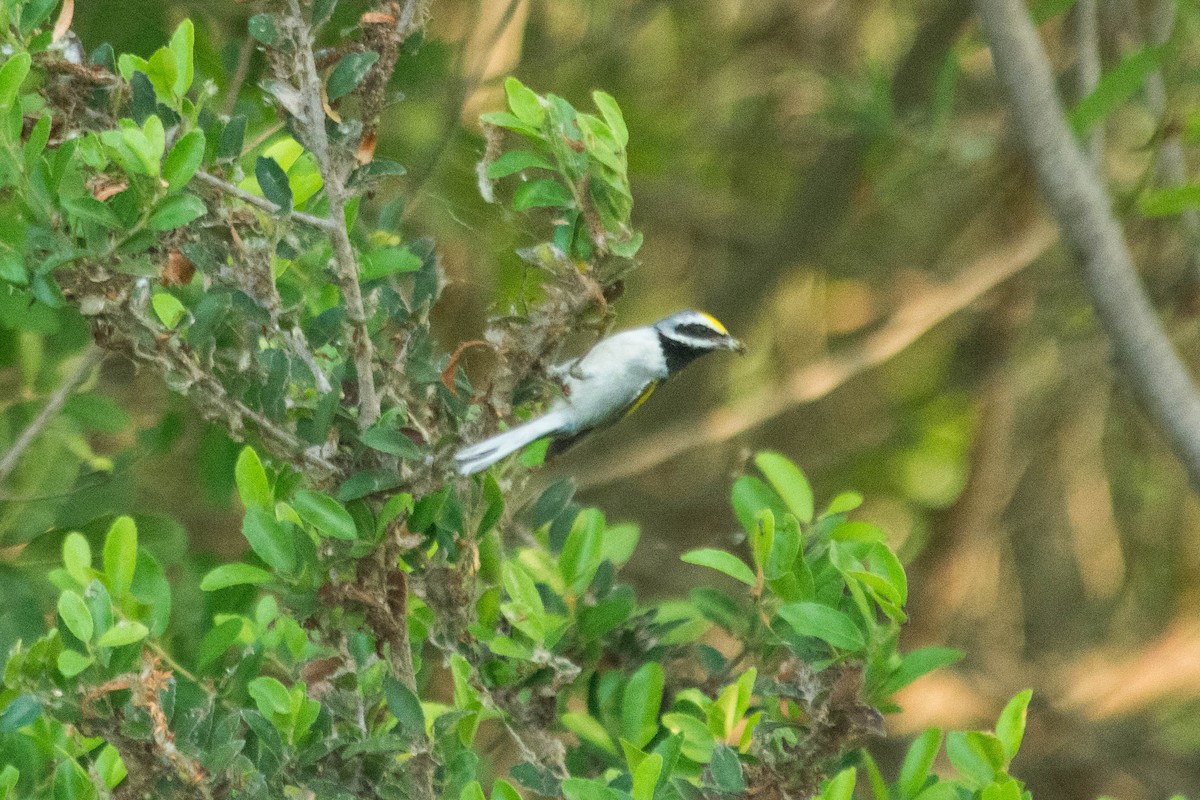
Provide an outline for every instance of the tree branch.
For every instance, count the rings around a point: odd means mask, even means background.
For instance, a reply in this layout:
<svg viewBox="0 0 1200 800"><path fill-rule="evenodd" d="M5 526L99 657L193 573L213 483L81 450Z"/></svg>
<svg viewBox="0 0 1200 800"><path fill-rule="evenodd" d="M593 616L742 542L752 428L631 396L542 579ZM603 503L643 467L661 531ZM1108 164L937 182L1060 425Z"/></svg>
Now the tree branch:
<svg viewBox="0 0 1200 800"><path fill-rule="evenodd" d="M279 214L281 210L279 206L267 199L246 191L232 183L201 170L196 172L195 178L204 183L271 214ZM291 211L285 216L326 231L333 231L336 226L332 220L299 211Z"/></svg>
<svg viewBox="0 0 1200 800"><path fill-rule="evenodd" d="M1057 240L1056 230L1047 222L1039 222L1005 247L980 259L947 285L922 292L919 299L895 312L887 324L849 349L796 370L780 384L764 388L727 407L713 411L699 421L672 426L656 434L642 437L631 446L616 449L599 464L576 473L576 481L581 488L603 485L641 474L690 450L723 442L746 432L797 407L824 398L854 378L898 355L937 325L974 302L996 286L1026 268Z"/></svg>
<svg viewBox="0 0 1200 800"><path fill-rule="evenodd" d="M1016 126L1030 155L1044 196L1066 239L1077 254L1101 326L1110 336L1121 371L1157 426L1164 432L1196 491L1200 491L1200 401L1189 373L1174 351L1138 279L1120 227L1112 211L1110 201L1068 127L1045 52L1023 0L973 0L991 49L997 73L1010 94Z"/></svg>
<svg viewBox="0 0 1200 800"><path fill-rule="evenodd" d="M321 174L328 203L331 241L336 275L352 330L352 341L358 385L359 427L366 428L373 424L380 416L380 399L376 389L374 375L374 348L370 335L359 279L360 269L350 240L345 214L347 192L344 171L331 147L326 128L326 117L322 94L322 82L313 51L313 33L304 17L299 0L289 0L289 8L297 51L295 55L296 77L304 115L298 120L304 129L304 143L313 155Z"/></svg>
<svg viewBox="0 0 1200 800"><path fill-rule="evenodd" d="M0 460L0 486L4 483L15 469L21 457L37 437L59 412L72 392L85 380L106 355L103 350L93 346L85 351L75 369L59 387L53 392L37 415L18 437Z"/></svg>
<svg viewBox="0 0 1200 800"><path fill-rule="evenodd" d="M1076 93L1078 98L1083 98L1092 92L1098 84L1101 76L1101 61L1099 47L1099 0L1078 0L1072 11L1073 16L1076 56ZM1096 124L1085 140L1089 157L1100 175L1103 175L1102 163L1105 145L1104 127Z"/></svg>

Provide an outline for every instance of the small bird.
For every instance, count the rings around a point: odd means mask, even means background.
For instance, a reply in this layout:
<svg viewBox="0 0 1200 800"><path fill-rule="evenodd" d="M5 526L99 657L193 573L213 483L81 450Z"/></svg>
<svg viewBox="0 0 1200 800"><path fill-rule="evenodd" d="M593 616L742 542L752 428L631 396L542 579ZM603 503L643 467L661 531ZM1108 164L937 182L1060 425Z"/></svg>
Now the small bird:
<svg viewBox="0 0 1200 800"><path fill-rule="evenodd" d="M744 353L744 345L730 334L720 322L708 314L686 309L650 325L623 331L601 340L583 356L552 368L551 373L562 385L563 395L553 401L545 413L525 423L457 451L455 459L460 474L469 475L483 470L510 454L543 437L554 437L547 454L553 456L567 449L588 433L618 420L639 407L660 383L706 353L728 350Z"/></svg>

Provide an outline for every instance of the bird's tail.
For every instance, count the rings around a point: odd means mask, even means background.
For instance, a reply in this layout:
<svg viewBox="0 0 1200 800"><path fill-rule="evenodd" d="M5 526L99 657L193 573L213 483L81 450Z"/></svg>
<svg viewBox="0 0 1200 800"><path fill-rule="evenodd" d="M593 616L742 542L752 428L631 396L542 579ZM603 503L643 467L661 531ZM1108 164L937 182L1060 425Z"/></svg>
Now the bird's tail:
<svg viewBox="0 0 1200 800"><path fill-rule="evenodd" d="M505 457L538 439L554 433L564 432L565 419L560 411L551 411L528 422L460 450L454 456L459 473L463 475L470 475L483 470Z"/></svg>

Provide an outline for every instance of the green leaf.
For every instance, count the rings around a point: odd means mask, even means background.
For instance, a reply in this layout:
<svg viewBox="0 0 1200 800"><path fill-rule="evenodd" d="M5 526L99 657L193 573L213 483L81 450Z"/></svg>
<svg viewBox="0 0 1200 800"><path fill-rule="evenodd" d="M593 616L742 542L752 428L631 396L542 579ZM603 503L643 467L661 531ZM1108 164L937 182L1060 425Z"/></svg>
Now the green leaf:
<svg viewBox="0 0 1200 800"><path fill-rule="evenodd" d="M1189 209L1200 207L1200 184L1190 184L1152 190L1138 199L1139 210L1144 216L1157 217L1175 215Z"/></svg>
<svg viewBox="0 0 1200 800"><path fill-rule="evenodd" d="M215 591L236 585L255 584L262 584L268 582L272 579L272 575L264 570L248 564L240 563L234 563L219 566L208 572L200 582L200 588L204 591Z"/></svg>
<svg viewBox="0 0 1200 800"><path fill-rule="evenodd" d="M728 746L722 744L715 747L709 767L715 786L720 792L733 794L743 792L746 788L741 762L736 752Z"/></svg>
<svg viewBox="0 0 1200 800"><path fill-rule="evenodd" d="M127 594L132 584L137 561L137 530L135 522L129 516L120 516L112 523L105 540L103 551L103 566L105 574L105 584L114 599L119 600Z"/></svg>
<svg viewBox="0 0 1200 800"><path fill-rule="evenodd" d="M269 676L260 676L248 682L247 691L258 707L259 712L269 719L276 714L289 714L292 709L291 698L287 689L279 680Z"/></svg>
<svg viewBox="0 0 1200 800"><path fill-rule="evenodd" d="M276 571L289 572L294 569L296 562L295 542L291 533L282 523L277 520L272 510L256 506L247 509L243 522L242 531L254 552L269 566Z"/></svg>
<svg viewBox="0 0 1200 800"><path fill-rule="evenodd" d="M328 80L326 88L327 100L333 102L350 93L360 84L379 57L378 53L368 50L348 54L342 57L332 71Z"/></svg>
<svg viewBox="0 0 1200 800"><path fill-rule="evenodd" d="M474 780L465 785L459 794L459 800L487 800L481 785L477 780Z"/></svg>
<svg viewBox="0 0 1200 800"><path fill-rule="evenodd" d="M272 15L267 13L260 13L251 17L248 22L248 31L255 40L269 47L275 47L279 40L279 34Z"/></svg>
<svg viewBox="0 0 1200 800"><path fill-rule="evenodd" d="M658 729L658 721L665 682L664 670L657 662L648 662L631 676L625 687L622 697L621 733L623 738L631 743L634 747L641 748L652 740Z"/></svg>
<svg viewBox="0 0 1200 800"><path fill-rule="evenodd" d="M797 519L804 523L812 522L814 506L813 493L808 481L800 469L782 454L765 451L755 455L755 463Z"/></svg>
<svg viewBox="0 0 1200 800"><path fill-rule="evenodd" d="M12 107L17 100L21 86L30 71L31 63L31 55L27 52L20 52L8 59L0 69L0 110L7 110Z"/></svg>
<svg viewBox="0 0 1200 800"><path fill-rule="evenodd" d="M566 207L574 202L572 196L556 179L544 178L537 180L522 183L514 193L512 205L514 210L523 211L540 207Z"/></svg>
<svg viewBox="0 0 1200 800"><path fill-rule="evenodd" d="M23 259L20 254L9 250L0 250L0 280L21 286L26 286L29 282L29 276Z"/></svg>
<svg viewBox="0 0 1200 800"><path fill-rule="evenodd" d="M64 567L68 574L82 586L86 586L92 579L92 557L89 543L83 535L77 532L70 532L63 541L62 554Z"/></svg>
<svg viewBox="0 0 1200 800"><path fill-rule="evenodd" d="M607 124L619 149L623 149L627 146L629 137L628 130L621 111L615 99L610 95L602 91L597 90L592 93L593 101Z"/></svg>
<svg viewBox="0 0 1200 800"><path fill-rule="evenodd" d="M825 784L819 797L823 800L852 800L854 789L856 784L857 772L855 768L851 767L843 770Z"/></svg>
<svg viewBox="0 0 1200 800"><path fill-rule="evenodd" d="M508 77L505 82L504 86L510 110L522 123L536 129L541 126L545 118L545 110L540 101L538 95L514 77Z"/></svg>
<svg viewBox="0 0 1200 800"><path fill-rule="evenodd" d="M526 124L513 114L506 112L489 112L480 115L481 122L487 125L491 125L521 133L530 137L539 137L539 130Z"/></svg>
<svg viewBox="0 0 1200 800"><path fill-rule="evenodd" d="M240 115L232 117L222 130L217 146L216 155L217 160L229 160L238 159L241 155L244 142L247 120L245 116Z"/></svg>
<svg viewBox="0 0 1200 800"><path fill-rule="evenodd" d="M621 800L621 794L597 780L578 778L566 778L561 785L562 796L567 800Z"/></svg>
<svg viewBox="0 0 1200 800"><path fill-rule="evenodd" d="M760 479L752 475L742 475L734 483L731 493L731 501L735 515L748 535L756 529L758 515L763 509L770 508L775 514L778 521L788 510L775 492Z"/></svg>
<svg viewBox="0 0 1200 800"><path fill-rule="evenodd" d="M761 569L765 571L773 548L776 528L774 514L770 509L763 509L758 515L755 526L749 537L754 563Z"/></svg>
<svg viewBox="0 0 1200 800"><path fill-rule="evenodd" d="M909 748L902 765L897 782L903 800L911 800L923 789L942 743L942 732L936 728L929 728L917 737Z"/></svg>
<svg viewBox="0 0 1200 800"><path fill-rule="evenodd" d="M91 642L94 631L93 621L89 610L84 600L80 594L72 590L66 590L60 596L57 603L57 610L65 625L76 638L85 643Z"/></svg>
<svg viewBox="0 0 1200 800"><path fill-rule="evenodd" d="M927 647L918 649L904 655L895 671L889 676L882 689L883 694L891 695L923 676L939 668L957 662L965 655L957 649L944 647Z"/></svg>
<svg viewBox="0 0 1200 800"><path fill-rule="evenodd" d="M263 156L258 156L255 165L255 175L264 197L279 207L279 214L289 214L293 207L293 193L285 171L274 158Z"/></svg>
<svg viewBox="0 0 1200 800"><path fill-rule="evenodd" d="M635 552L640 536L640 530L636 525L626 523L609 526L606 530L602 542L602 557L618 568L625 565Z"/></svg>
<svg viewBox="0 0 1200 800"><path fill-rule="evenodd" d="M157 292L152 295L151 304L157 317L166 328L174 330L187 316L187 309L178 299L168 292Z"/></svg>
<svg viewBox="0 0 1200 800"><path fill-rule="evenodd" d="M756 582L755 574L746 563L736 556L721 550L710 548L703 548L685 553L680 559L686 563L712 568L729 576L749 586L754 586Z"/></svg>
<svg viewBox="0 0 1200 800"><path fill-rule="evenodd" d="M650 753L632 771L632 794L633 800L653 800L658 781L662 773L664 762L663 756L658 753Z"/></svg>
<svg viewBox="0 0 1200 800"><path fill-rule="evenodd" d="M419 698L403 684L390 676L385 676L383 685L385 697L389 710L397 719L400 732L411 739L415 739L424 735L425 729L425 717Z"/></svg>
<svg viewBox="0 0 1200 800"><path fill-rule="evenodd" d="M600 749L613 755L617 755L617 749L610 736L602 724L588 713L580 712L568 712L561 715L560 720L563 726L582 740L590 743Z"/></svg>
<svg viewBox="0 0 1200 800"><path fill-rule="evenodd" d="M90 195L91 194L76 196L67 196L60 199L62 207L70 214L78 219L94 223L111 230L121 229L125 227L121 220L109 206Z"/></svg>
<svg viewBox="0 0 1200 800"><path fill-rule="evenodd" d="M776 613L800 635L818 638L839 649L857 652L864 648L865 641L862 633L849 616L835 609L814 602L799 602L782 605Z"/></svg>
<svg viewBox="0 0 1200 800"><path fill-rule="evenodd" d="M1025 730L1028 705L1032 696L1032 690L1027 689L1019 693L1011 699L999 716L995 729L996 737L1002 744L1007 755L1008 761L1015 757L1022 741Z"/></svg>
<svg viewBox="0 0 1200 800"><path fill-rule="evenodd" d="M962 777L974 788L979 789L991 783L1004 768L1007 761L1005 747L995 736L976 731L948 733L946 740L946 752L952 764Z"/></svg>
<svg viewBox="0 0 1200 800"><path fill-rule="evenodd" d="M414 272L420 269L423 263L422 259L407 247L384 247L363 254L360 275L360 279L364 281L374 280L397 274Z"/></svg>
<svg viewBox="0 0 1200 800"><path fill-rule="evenodd" d="M194 27L191 19L185 18L173 34L168 46L174 60L176 76L172 88L175 95L182 98L192 85L194 74L193 60L194 38Z"/></svg>
<svg viewBox="0 0 1200 800"><path fill-rule="evenodd" d="M1077 103L1068 114L1069 123L1078 136L1084 135L1110 115L1115 109L1135 95L1141 88L1148 76L1158 70L1166 53L1166 45L1143 47L1125 56L1115 67L1103 74L1094 89Z"/></svg>
<svg viewBox="0 0 1200 800"><path fill-rule="evenodd" d="M173 192L182 189L194 176L203 160L206 144L204 133L198 129L190 131L178 140L167 155L162 167L162 178L167 181L169 190Z"/></svg>
<svg viewBox="0 0 1200 800"><path fill-rule="evenodd" d="M16 786L19 779L20 773L18 769L9 763L0 770L0 800L11 800L12 793Z"/></svg>
<svg viewBox="0 0 1200 800"><path fill-rule="evenodd" d="M401 485L403 479L393 470L374 469L357 472L348 478L340 485L336 494L337 499L346 502L364 497L379 492L386 491Z"/></svg>
<svg viewBox="0 0 1200 800"><path fill-rule="evenodd" d="M569 591L576 594L583 592L591 582L602 560L602 554L605 526L604 515L597 509L586 509L577 516L564 544L559 560L560 573Z"/></svg>
<svg viewBox="0 0 1200 800"><path fill-rule="evenodd" d="M148 627L139 622L128 620L120 620L100 636L96 643L97 647L117 648L143 640L149 633Z"/></svg>
<svg viewBox="0 0 1200 800"><path fill-rule="evenodd" d="M60 761L54 770L53 785L53 800L94 800L96 792L83 768L72 758L69 757Z"/></svg>
<svg viewBox="0 0 1200 800"><path fill-rule="evenodd" d="M81 673L95 662L94 656L85 654L69 649L65 649L60 652L57 658L57 667L64 677L71 678Z"/></svg>
<svg viewBox="0 0 1200 800"><path fill-rule="evenodd" d="M854 492L843 492L835 497L826 510L825 514L830 515L848 512L857 508L863 503L863 497L860 493Z"/></svg>
<svg viewBox="0 0 1200 800"><path fill-rule="evenodd" d="M235 467L235 481L243 507L273 508L274 500L265 470L256 452L250 446L246 446L239 453Z"/></svg>
<svg viewBox="0 0 1200 800"><path fill-rule="evenodd" d="M487 177L493 180L503 178L526 169L539 168L553 170L554 166L541 155L525 150L512 150L504 153L493 161L487 164L486 173Z"/></svg>
<svg viewBox="0 0 1200 800"><path fill-rule="evenodd" d="M207 213L207 208L200 198L192 194L182 193L169 196L160 201L152 214L148 224L152 230L167 231L189 224Z"/></svg>
<svg viewBox="0 0 1200 800"><path fill-rule="evenodd" d="M332 497L316 491L301 489L295 493L292 504L302 520L313 527L322 535L343 540L354 540L358 535L354 520L344 506Z"/></svg>
<svg viewBox="0 0 1200 800"><path fill-rule="evenodd" d="M662 715L662 723L669 730L684 737L681 753L684 757L699 763L708 763L712 756L716 743L704 722L689 714L677 712Z"/></svg>

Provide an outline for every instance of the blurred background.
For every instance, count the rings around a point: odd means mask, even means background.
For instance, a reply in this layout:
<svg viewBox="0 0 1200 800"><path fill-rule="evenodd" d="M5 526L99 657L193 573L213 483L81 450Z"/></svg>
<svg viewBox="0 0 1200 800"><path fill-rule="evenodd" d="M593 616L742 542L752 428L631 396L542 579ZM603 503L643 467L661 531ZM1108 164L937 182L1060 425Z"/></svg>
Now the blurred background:
<svg viewBox="0 0 1200 800"><path fill-rule="evenodd" d="M627 575L644 598L679 595L714 573L678 562L684 549L739 544L727 490L752 450L774 448L802 464L823 499L848 488L868 497L861 514L888 530L910 569L908 647L945 643L965 650L966 660L910 686L876 751L893 771L907 734L926 726L987 726L1009 695L1028 686L1035 690L1027 741L1013 768L1038 798L1200 796L1200 508L1178 464L1116 375L1075 269L1040 204L1032 176L1012 134L986 48L962 0L435 0L425 40L401 61L394 84L405 96L387 111L377 154L406 164L409 173L373 198L373 213L400 215L406 237L435 239L449 281L438 324L443 348L477 336L488 313L506 312L527 276L513 249L532 243L536 225L479 199L473 167L483 151L476 115L500 107L505 74L585 108L594 87L615 95L628 120L635 220L647 241L618 308L618 327L647 323L685 306L709 310L750 345L747 358L708 358L658 391L636 416L581 446L540 477L575 476L580 500L643 527L640 553ZM232 482L237 447L153 379L110 357L102 375L102 397L68 407L59 432L28 453L0 510L0 551L52 526L80 524L104 510L152 509L161 516L138 527L178 554L174 575L232 556L242 540ZM1107 119L1104 169L1146 283L1189 364L1200 358L1190 243L1175 219L1142 217L1136 200L1153 179L1156 151L1168 140L1190 146L1200 80L1199 9L1180 3L1171 62L1161 67L1173 126L1137 90ZM252 86L263 67L243 32L252 8L239 2L95 0L76 6L74 28L89 50L104 42L145 57L187 16L196 22L199 69L221 84L241 73ZM32 406L58 383L35 360L78 349L86 331L77 321L53 320L41 334L0 330L0 445L22 428L16 405ZM1099 44L1106 69L1138 49L1164 3L1101 0ZM1075 59L1070 0L1038 0L1033 7L1070 99ZM0 651L30 623L11 613L0 618ZM177 628L199 613L199 597L174 611ZM227 110L261 116L251 91Z"/></svg>

